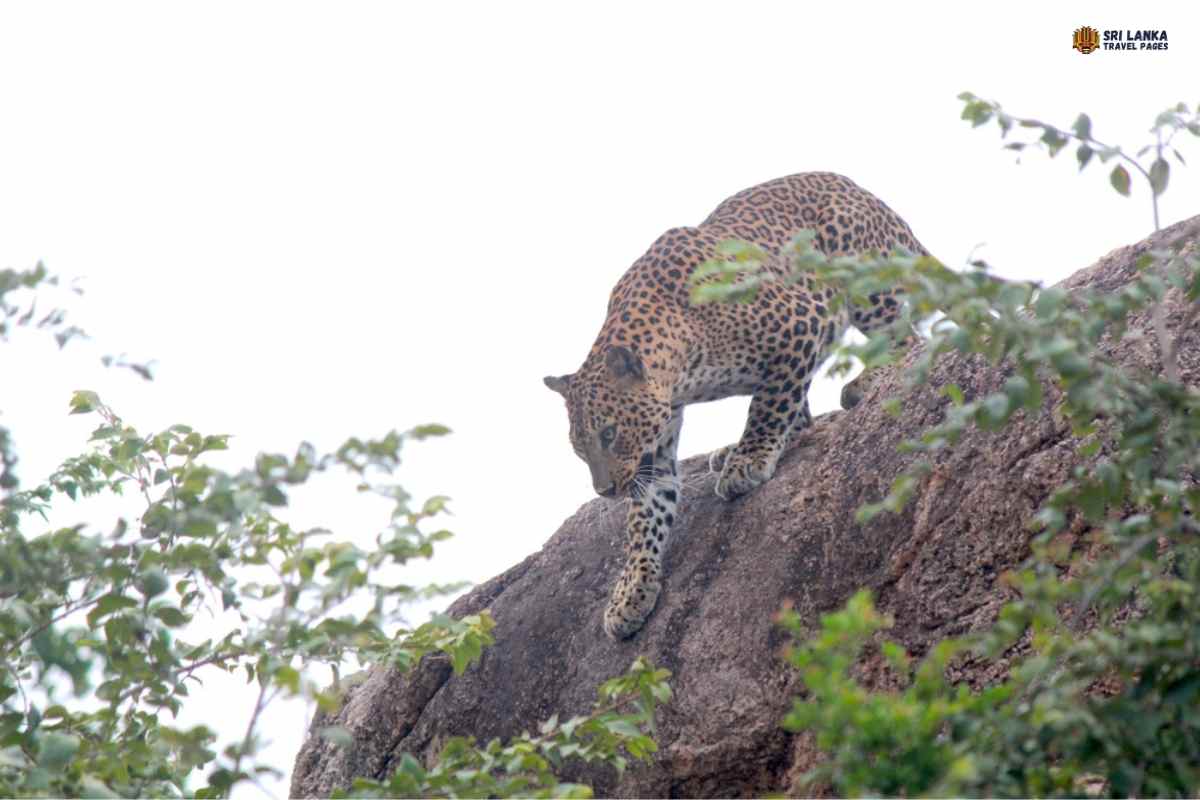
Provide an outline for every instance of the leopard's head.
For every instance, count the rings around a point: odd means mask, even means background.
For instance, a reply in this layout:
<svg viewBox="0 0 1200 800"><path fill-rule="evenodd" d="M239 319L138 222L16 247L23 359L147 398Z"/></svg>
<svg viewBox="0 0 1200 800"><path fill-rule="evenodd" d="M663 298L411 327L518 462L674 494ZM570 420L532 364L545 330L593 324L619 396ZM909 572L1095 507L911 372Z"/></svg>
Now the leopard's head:
<svg viewBox="0 0 1200 800"><path fill-rule="evenodd" d="M544 381L547 386L564 396L569 414L571 443L575 451L589 466L595 491L602 496L613 497L629 492L652 478L656 442L671 418L670 391L646 375L644 364L637 354L625 346L614 345L588 360L578 372L570 375L545 377Z"/></svg>

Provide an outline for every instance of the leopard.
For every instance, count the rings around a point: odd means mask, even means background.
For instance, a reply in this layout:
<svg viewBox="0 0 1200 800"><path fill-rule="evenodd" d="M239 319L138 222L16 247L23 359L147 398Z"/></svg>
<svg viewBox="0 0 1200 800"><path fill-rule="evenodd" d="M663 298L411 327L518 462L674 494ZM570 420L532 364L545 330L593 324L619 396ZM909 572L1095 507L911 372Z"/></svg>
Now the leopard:
<svg viewBox="0 0 1200 800"><path fill-rule="evenodd" d="M724 501L735 501L770 479L789 441L812 423L807 394L819 366L849 326L866 334L892 324L902 312L903 297L895 289L870 295L866 303L837 302L837 290L803 274L784 281L791 271L790 246L799 231L810 231L812 247L829 257L895 252L928 256L907 223L881 200L846 177L832 172L804 172L771 180L731 195L697 226L671 228L657 238L617 282L610 295L603 324L582 365L574 373L544 377L544 384L565 398L572 449L588 465L594 491L603 498L628 500L623 567L614 584L603 617L603 629L614 641L631 637L646 624L663 590L663 555L680 510L681 484L677 450L685 406L748 394L752 396L741 440L710 454L709 469L717 474L714 493ZM749 243L766 257L757 273L761 282L750 302L692 304L690 277L704 263L725 258L718 246L729 239Z"/></svg>

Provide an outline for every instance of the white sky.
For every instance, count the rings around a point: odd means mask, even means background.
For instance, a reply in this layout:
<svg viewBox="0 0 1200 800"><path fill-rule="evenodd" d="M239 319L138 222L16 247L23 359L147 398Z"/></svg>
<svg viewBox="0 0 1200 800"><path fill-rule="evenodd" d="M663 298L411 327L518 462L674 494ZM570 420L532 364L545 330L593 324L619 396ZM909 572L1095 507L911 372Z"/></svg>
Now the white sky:
<svg viewBox="0 0 1200 800"><path fill-rule="evenodd" d="M71 389L94 388L132 423L147 431L178 422L236 436L227 467L248 464L259 449L290 450L303 438L330 449L346 438L439 420L456 433L412 451L401 479L416 494L451 494L458 540L443 548L429 578L484 580L537 549L591 493L586 469L571 452L561 401L540 379L578 368L597 332L611 285L665 228L697 223L727 195L764 180L807 169L840 171L885 199L945 263L960 267L974 249L1005 276L1053 281L1150 232L1149 202L1140 184L1129 201L1115 195L1096 166L1078 178L1070 151L1052 162L1031 153L1018 168L992 128L976 133L958 119L960 90L999 100L1012 112L1067 126L1085 109L1099 138L1138 147L1157 112L1178 101L1200 101L1200 13L1194 3L878 4L725 3L77 3L13 2L0 5L0 267L28 268L41 258L58 275L83 276L87 294L73 316L95 339L55 357L44 337L22 336L0 350L0 408L20 447L22 478L31 485L80 448L96 422L65 415ZM687 456L728 443L740 435L746 399L690 408L681 451ZM1069 45L1078 26L1168 30L1168 51L1077 54ZM368 545L377 524L319 492L296 509L304 524L327 524ZM277 764L288 767L300 741L304 708L279 708L266 718ZM1174 164L1173 185L1163 201L1163 224L1200 212L1200 177ZM210 723L234 736L249 699L214 680L206 706ZM121 352L158 362L154 383L96 366L98 355ZM816 388L814 412L836 407L835 384ZM1184 138L1184 158L1200 163L1196 138ZM61 523L76 522L81 511L67 507Z"/></svg>

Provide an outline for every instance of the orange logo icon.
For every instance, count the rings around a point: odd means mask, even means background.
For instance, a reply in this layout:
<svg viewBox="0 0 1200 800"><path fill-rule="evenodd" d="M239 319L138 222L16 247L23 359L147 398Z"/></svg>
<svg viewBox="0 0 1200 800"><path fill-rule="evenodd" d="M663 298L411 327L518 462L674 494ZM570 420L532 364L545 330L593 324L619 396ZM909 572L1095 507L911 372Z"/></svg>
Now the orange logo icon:
<svg viewBox="0 0 1200 800"><path fill-rule="evenodd" d="M1082 27L1075 30L1073 36L1073 48L1086 55L1098 49L1100 42L1100 36L1098 30L1090 27Z"/></svg>

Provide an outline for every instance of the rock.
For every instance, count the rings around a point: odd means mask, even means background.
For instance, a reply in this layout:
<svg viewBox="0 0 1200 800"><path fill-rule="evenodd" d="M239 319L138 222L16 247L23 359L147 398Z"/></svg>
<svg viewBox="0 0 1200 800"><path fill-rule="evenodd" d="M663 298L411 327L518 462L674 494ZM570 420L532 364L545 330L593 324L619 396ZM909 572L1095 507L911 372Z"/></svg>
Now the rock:
<svg viewBox="0 0 1200 800"><path fill-rule="evenodd" d="M404 751L429 760L448 736L472 735L481 741L520 734L556 713L563 717L590 711L598 683L624 672L639 654L672 671L673 701L659 711L659 754L654 764L634 766L620 778L608 768L570 767L565 776L590 783L599 796L754 796L801 791L794 781L818 756L809 737L791 735L778 726L800 684L781 656L786 640L771 618L786 600L815 625L818 615L838 609L858 588L870 587L880 608L896 619L890 635L918 657L941 639L990 624L1010 595L998 577L1027 558L1031 533L1025 524L1076 462L1069 428L1052 414L1020 419L998 434L973 430L944 452L904 513L881 515L865 526L854 521L857 507L881 498L912 456L899 453L896 445L941 419L949 400L928 388L905 398L899 419L885 413L879 400L899 393L905 362L879 375L853 410L826 414L794 442L771 482L731 504L716 499L703 456L684 461L682 510L668 551L663 595L644 629L628 641L612 642L600 628L608 591L622 563L624 504L597 499L583 506L549 539L541 551L454 602L449 613L461 616L489 608L497 621L495 645L466 674L454 678L445 659L427 658L411 675L378 668L347 690L342 709L334 716L319 715L312 728L338 724L351 732L356 746L344 751L311 733L296 760L291 795L324 796L358 776L386 777ZM1119 249L1061 284L1070 289L1087 286L1115 290L1131 279L1138 254L1200 233L1198 216L1130 247ZM955 382L969 399L1000 388L1007 374L980 359L951 355L940 360L931 383ZM1130 322L1148 335L1123 339L1109 350L1121 362L1158 371L1158 354L1146 312ZM1200 384L1200 331L1190 330L1180 352L1180 370L1187 383ZM1005 665L964 663L954 676L977 687L1002 673ZM1168 322L1177 327L1185 313L1180 295L1169 294ZM860 666L865 680L879 686L887 672L869 660ZM1057 397L1047 390L1047 409Z"/></svg>

